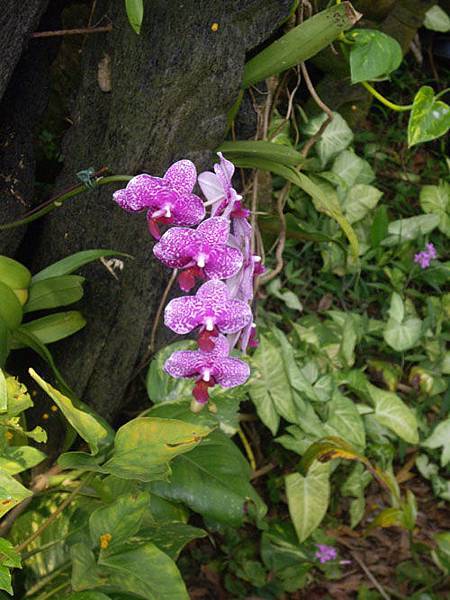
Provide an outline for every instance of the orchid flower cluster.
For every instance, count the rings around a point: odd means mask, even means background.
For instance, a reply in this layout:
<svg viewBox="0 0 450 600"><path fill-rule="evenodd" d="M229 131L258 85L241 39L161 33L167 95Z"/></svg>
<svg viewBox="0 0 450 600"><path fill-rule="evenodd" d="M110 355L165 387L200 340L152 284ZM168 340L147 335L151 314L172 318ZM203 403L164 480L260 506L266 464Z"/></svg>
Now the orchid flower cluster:
<svg viewBox="0 0 450 600"><path fill-rule="evenodd" d="M197 331L198 351L175 351L165 363L164 368L174 378L195 378L192 407L197 413L209 400L208 390L217 384L224 388L231 388L245 383L251 373L248 364L244 361L229 355L237 345L244 353L248 347L257 345L251 306L254 295L254 278L263 271L260 258L252 253L252 228L248 220L251 212L242 206L242 198L231 185L235 167L219 153L220 162L214 165L214 172L203 172L197 177L195 165L189 160L178 161L169 168L163 178L142 174L133 178L125 188L114 193L114 199L122 208L130 212L147 211L148 230L157 241L153 249L154 255L166 266L179 271L178 284L182 291L191 292L198 282L202 282L194 295L187 295L171 300L165 308L164 324L177 334L182 335ZM197 181L207 202L192 192ZM161 236L159 227L165 225L174 225ZM210 216L205 212L209 206Z"/></svg>

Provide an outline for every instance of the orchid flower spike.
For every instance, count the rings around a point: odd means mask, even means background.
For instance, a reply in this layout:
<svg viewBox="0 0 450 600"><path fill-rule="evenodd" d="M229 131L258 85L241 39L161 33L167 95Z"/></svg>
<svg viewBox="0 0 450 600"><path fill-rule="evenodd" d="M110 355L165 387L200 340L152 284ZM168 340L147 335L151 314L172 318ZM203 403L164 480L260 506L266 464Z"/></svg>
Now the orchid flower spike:
<svg viewBox="0 0 450 600"><path fill-rule="evenodd" d="M252 320L252 313L248 303L232 299L225 283L217 280L211 280L201 286L195 296L186 296L171 300L166 308L164 317L165 325L180 335L187 334L201 325L201 332L198 340L199 348L205 351L213 350L214 346L212 338L217 337L218 333L229 334L237 333L244 329Z"/></svg>
<svg viewBox="0 0 450 600"><path fill-rule="evenodd" d="M124 209L130 212L139 212L146 209L149 229L154 238L160 239L158 224L172 224L186 226L192 226L197 224L205 217L205 209L201 198L192 193L197 178L195 165L190 160L180 160L172 165L167 171L163 178L155 177L145 174L139 175L130 180L126 188L116 191L113 195L115 201Z"/></svg>
<svg viewBox="0 0 450 600"><path fill-rule="evenodd" d="M194 412L199 410L209 401L208 389L216 384L224 388L229 388L241 385L246 382L250 374L250 369L247 363L239 359L229 357L229 345L227 340L223 335L218 335L214 342L214 347L209 351L176 351L169 357L164 366L165 371L174 378L195 378L196 382L193 391L194 400L193 407Z"/></svg>
<svg viewBox="0 0 450 600"><path fill-rule="evenodd" d="M179 285L183 291L190 291L195 284L195 277L201 276L210 279L227 279L235 275L242 266L243 258L241 251L228 245L230 230L230 223L227 219L220 217L214 217L206 220L200 224L196 230L176 227L167 231L153 249L155 256L168 267L185 270L179 276Z"/></svg>

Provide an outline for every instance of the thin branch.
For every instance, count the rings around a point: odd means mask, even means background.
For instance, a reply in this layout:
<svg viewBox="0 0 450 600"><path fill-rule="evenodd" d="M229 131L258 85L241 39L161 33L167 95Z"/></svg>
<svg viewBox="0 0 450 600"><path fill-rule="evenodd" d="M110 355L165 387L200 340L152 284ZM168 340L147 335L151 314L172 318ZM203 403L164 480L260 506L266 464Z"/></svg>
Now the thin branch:
<svg viewBox="0 0 450 600"><path fill-rule="evenodd" d="M368 578L378 591L385 600L390 600L390 597L378 581L365 564L359 557L356 553L350 552L355 561L357 562Z"/></svg>
<svg viewBox="0 0 450 600"><path fill-rule="evenodd" d="M148 351L153 354L155 347L156 334L164 307L171 289L176 280L179 271L175 268L171 276L162 296L161 301L159 305L152 328L149 347L148 346Z"/></svg>
<svg viewBox="0 0 450 600"><path fill-rule="evenodd" d="M111 32L113 27L112 24L109 24L105 26L95 27L89 27L70 29L66 30L44 31L35 32L31 34L31 38L43 38L63 36L70 35L82 35L87 34L100 33Z"/></svg>
<svg viewBox="0 0 450 600"><path fill-rule="evenodd" d="M303 61L300 66L302 74L305 80L308 90L316 103L320 107L322 111L326 113L331 121L333 118L333 113L331 109L323 102L317 93L311 80L306 66Z"/></svg>
<svg viewBox="0 0 450 600"><path fill-rule="evenodd" d="M291 186L289 181L283 188L280 193L277 202L277 210L280 221L280 230L279 237L275 254L276 258L276 265L274 269L259 277L259 283L264 285L272 280L282 271L284 263L283 260L283 255L286 239L286 221L284 213L284 205Z"/></svg>

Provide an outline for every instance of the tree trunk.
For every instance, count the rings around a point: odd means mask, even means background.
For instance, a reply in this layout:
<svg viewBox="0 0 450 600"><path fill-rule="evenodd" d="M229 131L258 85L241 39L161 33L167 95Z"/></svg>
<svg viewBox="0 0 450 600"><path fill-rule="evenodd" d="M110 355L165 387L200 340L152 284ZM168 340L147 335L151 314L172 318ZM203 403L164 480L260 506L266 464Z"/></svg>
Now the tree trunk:
<svg viewBox="0 0 450 600"><path fill-rule="evenodd" d="M212 150L223 140L226 129L226 114L238 94L246 52L266 39L289 13L291 0L190 0L182 3L157 0L145 2L145 15L141 35L135 35L127 21L123 1L99 0L96 6L95 22L106 16L113 20L113 33L90 35L85 42L83 76L72 127L65 140L64 169L56 188L61 189L74 180L74 174L82 169L107 165L113 172L130 174L146 171L159 176L175 160L188 157L201 169L211 167ZM152 258L152 245L143 215L126 214L112 202L113 187L104 188L87 193L40 221L31 238L34 270L79 250L93 248L112 248L132 254L135 260L127 260L116 281L100 263L87 268L88 286L82 309L87 318L88 326L74 337L54 346L58 365L78 394L106 417L113 418L123 403L130 377L148 342L148 335L168 274ZM111 92L101 90L98 81L99 64L104 78L107 64L111 67Z"/></svg>

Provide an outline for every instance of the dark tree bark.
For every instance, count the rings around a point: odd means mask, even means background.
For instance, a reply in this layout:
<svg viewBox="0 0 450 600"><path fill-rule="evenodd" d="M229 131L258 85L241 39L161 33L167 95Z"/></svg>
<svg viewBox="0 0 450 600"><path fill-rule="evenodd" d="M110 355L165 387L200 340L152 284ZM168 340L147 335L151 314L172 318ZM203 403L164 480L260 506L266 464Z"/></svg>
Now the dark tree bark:
<svg viewBox="0 0 450 600"><path fill-rule="evenodd" d="M136 173L144 170L159 176L175 159L190 158L201 169L211 166L211 152L223 140L226 129L226 114L238 94L246 52L267 39L288 12L291 4L289 0L189 0L182 3L154 0L145 3L145 18L140 37L134 34L127 21L122 1L100 0L97 4L94 22L107 14L113 21L113 33L92 35L85 42L83 76L72 127L65 141L65 167L56 188L61 189L74 180L74 174L81 169L106 165L116 173ZM152 244L146 228L145 217L126 214L112 202L112 188L104 188L87 194L42 220L33 232L33 269L41 267L79 250L93 248L112 248L131 253L136 259L125 261L125 266L117 281L99 263L86 269L89 283L83 309L89 323L83 331L60 344L55 354L58 364L69 382L80 396L108 418L113 418L121 407L131 374L148 341L148 336L168 273L152 259ZM101 91L98 81L99 63L111 65L111 92ZM213 22L218 24L217 32L210 29Z"/></svg>

